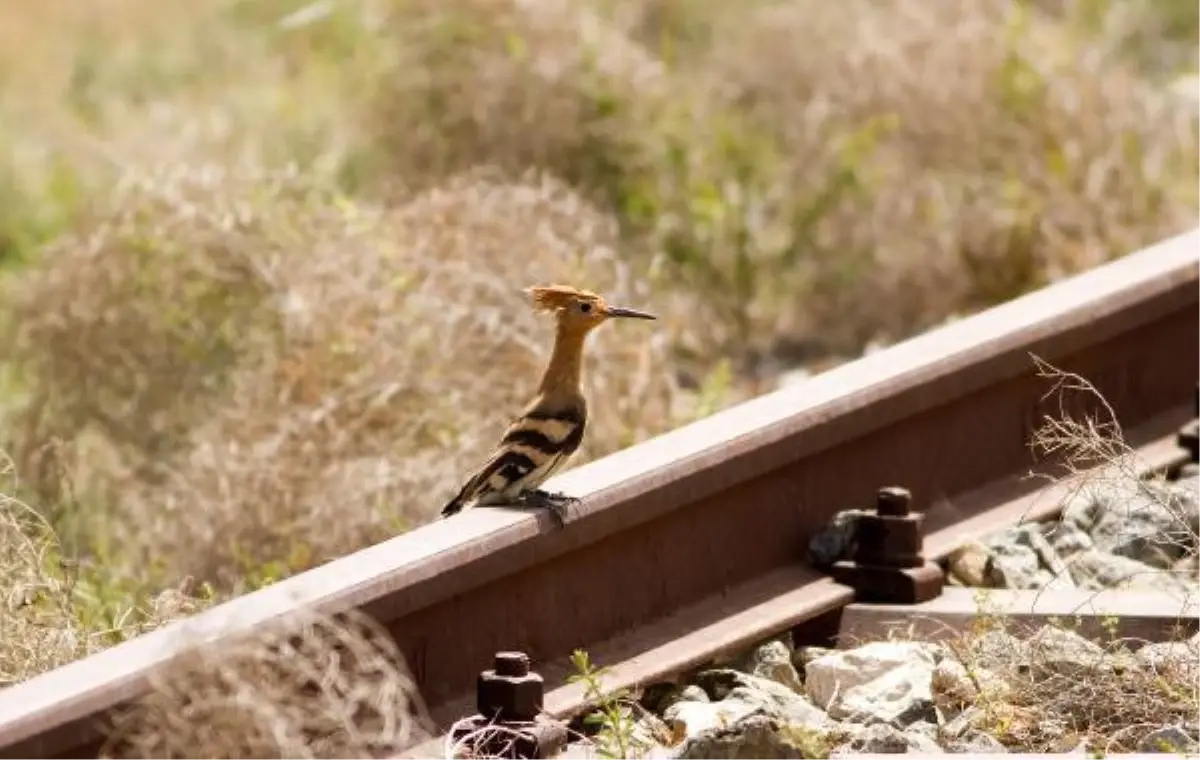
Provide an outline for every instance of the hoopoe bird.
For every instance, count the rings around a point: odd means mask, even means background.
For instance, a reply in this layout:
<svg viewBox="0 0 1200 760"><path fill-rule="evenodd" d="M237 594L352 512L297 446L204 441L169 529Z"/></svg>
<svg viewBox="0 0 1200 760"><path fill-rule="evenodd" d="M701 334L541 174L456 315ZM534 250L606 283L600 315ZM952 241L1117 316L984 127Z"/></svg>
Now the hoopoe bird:
<svg viewBox="0 0 1200 760"><path fill-rule="evenodd" d="M567 505L579 500L562 494L544 491L539 487L572 456L581 443L587 423L587 402L581 387L583 355L586 338L594 329L612 318L657 319L653 314L609 304L598 294L562 285L532 287L527 290L536 311L553 313L556 320L556 331L552 352L534 397L505 432L495 452L465 483L460 490L441 510L443 518L457 513L467 506L510 504L549 509L558 524L562 525Z"/></svg>

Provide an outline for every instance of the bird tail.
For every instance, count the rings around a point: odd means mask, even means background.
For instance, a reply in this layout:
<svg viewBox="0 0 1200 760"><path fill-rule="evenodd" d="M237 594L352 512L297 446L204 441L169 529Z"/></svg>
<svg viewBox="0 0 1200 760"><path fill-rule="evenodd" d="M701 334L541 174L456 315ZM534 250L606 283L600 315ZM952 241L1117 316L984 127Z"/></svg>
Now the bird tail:
<svg viewBox="0 0 1200 760"><path fill-rule="evenodd" d="M456 495L442 507L441 514L442 517L448 517L461 511L466 501L466 496L470 482L464 485Z"/></svg>
<svg viewBox="0 0 1200 760"><path fill-rule="evenodd" d="M463 508L463 501L460 494L444 505L441 511L441 517L447 517L457 513Z"/></svg>

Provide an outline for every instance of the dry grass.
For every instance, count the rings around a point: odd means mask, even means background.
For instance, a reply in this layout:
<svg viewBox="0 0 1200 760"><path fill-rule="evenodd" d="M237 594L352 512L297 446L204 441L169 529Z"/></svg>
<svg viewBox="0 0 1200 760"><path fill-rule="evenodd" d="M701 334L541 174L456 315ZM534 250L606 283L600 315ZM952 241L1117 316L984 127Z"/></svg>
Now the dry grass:
<svg viewBox="0 0 1200 760"><path fill-rule="evenodd" d="M118 717L101 757L139 757L295 758L390 757L432 736L434 730L406 664L389 635L370 619L357 614L332 617L306 613L292 616L287 622L223 645L219 652L201 648L182 656L156 680L153 690Z"/></svg>
<svg viewBox="0 0 1200 760"><path fill-rule="evenodd" d="M433 728L406 663L390 636L372 620L355 612L332 617L301 610L280 623L224 642L218 651L209 646L191 647L186 622L174 641L185 650L165 671L153 677L150 692L117 716L101 757L299 757L304 758L389 757L433 735ZM179 589L169 589L148 598L135 590L124 591L99 572L63 559L62 549L44 518L25 504L0 494L0 569L6 581L0 627L0 688L192 614L200 606L189 578ZM7 464L1 475L8 479L12 470Z"/></svg>
<svg viewBox="0 0 1200 760"><path fill-rule="evenodd" d="M1035 430L1030 443L1035 454L1059 465L1058 478L1071 484L1072 493L1057 526L1092 526L1102 505L1123 521L1121 535L1131 547L1140 547L1142 558L1160 574L1174 574L1185 583L1179 585L1184 589L1194 584L1194 568L1200 548L1200 515L1197 511L1197 496L1186 497L1169 479L1172 473L1148 472L1149 468L1127 441L1115 411L1091 382L1076 373L1067 372L1034 356L1038 376L1053 383L1042 400L1052 412L1044 415L1041 425ZM1070 559L1063 566L1070 571Z"/></svg>
<svg viewBox="0 0 1200 760"><path fill-rule="evenodd" d="M620 220L630 255L654 260L705 297L719 322L700 351L736 351L751 370L764 361L853 354L871 340L892 341L948 316L996 302L1179 229L1194 218L1196 149L1193 115L1172 106L1142 78L1105 55L1107 41L999 2L946 5L870 2L753 4L735 18L706 3L606 3L599 14L577 4L462 0L451 4L405 3L393 22L404 35L407 66L388 82L376 108L388 163L404 180L421 182L471 163L488 162L516 171L542 165L601 199ZM721 34L701 32L720 23Z"/></svg>
<svg viewBox="0 0 1200 760"><path fill-rule="evenodd" d="M596 417L578 464L770 387L781 368L826 365L1180 230L1195 221L1196 113L1165 94L1172 51L1195 48L1192 18L1175 0L1121 4L1050 4L1055 15L990 1L966 4L762 2L732 13L720 3L688 1L377 0L308 4L291 0L206 0L167 9L148 0L46 1L9 12L0 39L0 139L12 148L0 161L0 441L18 464L24 485L12 494L40 507L8 518L6 597L67 560L91 602L4 638L5 665L18 679L141 629L122 610L148 610L157 590L194 588L223 598L317 564L429 519L534 384L550 328L527 312L519 289L538 281L576 282L663 315L652 328L609 326L592 341L590 387ZM66 631L116 630L101 638L62 634L69 647L39 643L55 625ZM1183 44L1158 45L1159 27L1180 38ZM79 620L101 609L110 625Z"/></svg>
<svg viewBox="0 0 1200 760"><path fill-rule="evenodd" d="M1067 752L1082 744L1101 753L1144 751L1140 745L1149 733L1166 726L1182 726L1194 737L1200 729L1195 717L1200 709L1200 639L1181 634L1169 639L1166 655L1140 664L1132 653L1140 643L1111 636L1105 641L1089 641L1075 635L1069 620L1017 637L1018 620L987 612L987 591L979 597L984 609L969 632L950 641L950 649L965 667L967 679L959 690L943 695L942 706L958 711L974 706L968 725L992 734L1013 752ZM1047 412L1029 442L1038 454L1056 462L1061 468L1057 478L1071 484L1074 494L1102 489L1119 505L1139 503L1139 508L1161 510L1159 534L1138 536L1145 550L1164 554L1166 561L1153 573L1170 574L1174 563L1187 558L1194 564L1200 536L1195 505L1167 486L1164 475L1138 476L1147 469L1126 441L1115 411L1087 379L1034 357L1039 376L1052 384L1044 398ZM1181 615L1195 600L1195 589L1180 597ZM1087 515L1067 514L1062 521L1088 519ZM1129 525L1135 532L1147 528L1133 519ZM1101 627L1118 622L1100 619Z"/></svg>
<svg viewBox="0 0 1200 760"><path fill-rule="evenodd" d="M763 10L716 45L713 89L728 103L742 103L760 125L779 137L784 162L774 183L757 195L787 200L774 214L786 227L763 225L761 249L771 233L787 247L778 248L784 288L769 313L786 334L820 334L832 350L852 351L869 340L894 340L952 314L997 302L1145 243L1192 218L1194 200L1175 206L1160 192L1175 160L1195 167L1195 143L1184 135L1194 129L1129 71L1105 67L1091 44L1001 3L941 4L863 2L835 4L797 3Z"/></svg>
<svg viewBox="0 0 1200 760"><path fill-rule="evenodd" d="M110 207L58 242L42 262L25 268L13 300L16 323L9 356L41 381L30 385L30 400L16 419L25 472L48 472L41 497L51 502L59 468L46 466L61 450L36 446L51 438L86 445L83 492L105 494L109 509L76 516L75 534L122 541L120 556L106 558L113 573L160 570L167 579L189 574L222 590L237 589L257 572L292 573L374 542L431 515L454 489L466 463L485 456L507 419L481 410L516 409L533 390L551 327L526 309L515 281L588 281L623 303L649 300L613 250L613 224L557 180L535 177L508 183L476 174L449 180L390 212L324 197L292 176L231 176L199 167L140 177L112 198ZM609 407L593 421L582 460L670 425L673 379L662 371L664 341L611 327L593 340L591 391ZM60 313L43 310L50 301L72 304ZM497 384L493 371L513 379Z"/></svg>
<svg viewBox="0 0 1200 760"><path fill-rule="evenodd" d="M0 688L79 658L194 612L201 602L195 598L188 579L177 589L167 589L155 595L140 593L124 584L114 583L103 570L80 566L63 556L62 548L47 520L34 509L5 494L15 490L11 462L6 459L0 464L0 578L4 579L0 601Z"/></svg>
<svg viewBox="0 0 1200 760"><path fill-rule="evenodd" d="M1184 650L1158 667L1147 667L1136 662L1124 640L1078 648L1073 656L1063 656L1057 642L1074 637L1068 628L1047 627L1025 637L1011 635L1002 621L997 625L981 626L948 644L956 660L964 666L965 678L949 689L951 679L935 685L935 700L947 718L969 709L963 721L969 727L989 733L1013 752L1069 752L1084 742L1089 749L1105 753L1137 751L1139 743L1153 730L1172 725L1195 727L1200 700L1194 668L1200 645L1179 641Z"/></svg>

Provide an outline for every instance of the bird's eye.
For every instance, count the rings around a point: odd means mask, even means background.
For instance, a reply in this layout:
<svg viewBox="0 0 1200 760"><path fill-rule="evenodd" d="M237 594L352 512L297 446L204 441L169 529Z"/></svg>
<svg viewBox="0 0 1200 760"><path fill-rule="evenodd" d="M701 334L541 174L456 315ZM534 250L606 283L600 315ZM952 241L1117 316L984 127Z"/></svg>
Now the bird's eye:
<svg viewBox="0 0 1200 760"><path fill-rule="evenodd" d="M581 303L579 308L582 313L589 313L591 310L591 304L587 302Z"/></svg>

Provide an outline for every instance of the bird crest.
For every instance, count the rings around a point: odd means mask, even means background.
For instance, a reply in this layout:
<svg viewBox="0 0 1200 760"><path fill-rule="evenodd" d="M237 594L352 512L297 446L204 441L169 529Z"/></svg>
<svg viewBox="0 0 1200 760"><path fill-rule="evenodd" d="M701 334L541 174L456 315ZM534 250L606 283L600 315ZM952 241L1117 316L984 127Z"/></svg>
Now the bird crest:
<svg viewBox="0 0 1200 760"><path fill-rule="evenodd" d="M595 293L565 285L533 286L526 291L530 296L536 311L554 312L580 301L589 301L595 303L603 302L601 297Z"/></svg>

